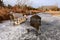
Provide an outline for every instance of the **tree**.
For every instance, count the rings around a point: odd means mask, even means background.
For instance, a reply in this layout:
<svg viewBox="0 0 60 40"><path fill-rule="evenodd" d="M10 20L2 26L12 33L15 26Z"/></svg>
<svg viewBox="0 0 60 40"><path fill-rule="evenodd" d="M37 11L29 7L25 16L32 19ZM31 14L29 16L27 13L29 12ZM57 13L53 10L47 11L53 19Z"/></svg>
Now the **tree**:
<svg viewBox="0 0 60 40"><path fill-rule="evenodd" d="M0 0L0 6L4 6L3 1L4 0Z"/></svg>
<svg viewBox="0 0 60 40"><path fill-rule="evenodd" d="M29 0L17 0L17 5L21 6L22 10L24 8L26 4Z"/></svg>
<svg viewBox="0 0 60 40"><path fill-rule="evenodd" d="M23 6L29 1L27 0L17 0L18 4L18 5Z"/></svg>

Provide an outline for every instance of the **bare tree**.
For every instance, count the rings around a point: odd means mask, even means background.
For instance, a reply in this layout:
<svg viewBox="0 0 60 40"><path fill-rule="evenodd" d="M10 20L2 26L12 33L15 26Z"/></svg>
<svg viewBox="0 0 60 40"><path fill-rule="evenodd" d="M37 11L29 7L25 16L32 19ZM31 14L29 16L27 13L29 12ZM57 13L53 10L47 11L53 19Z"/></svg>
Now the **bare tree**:
<svg viewBox="0 0 60 40"><path fill-rule="evenodd" d="M21 6L22 10L24 8L26 4L29 0L17 0L17 5Z"/></svg>
<svg viewBox="0 0 60 40"><path fill-rule="evenodd" d="M4 0L0 0L0 6L4 6L3 1Z"/></svg>
<svg viewBox="0 0 60 40"><path fill-rule="evenodd" d="M18 4L18 5L23 6L29 1L27 0L17 0Z"/></svg>

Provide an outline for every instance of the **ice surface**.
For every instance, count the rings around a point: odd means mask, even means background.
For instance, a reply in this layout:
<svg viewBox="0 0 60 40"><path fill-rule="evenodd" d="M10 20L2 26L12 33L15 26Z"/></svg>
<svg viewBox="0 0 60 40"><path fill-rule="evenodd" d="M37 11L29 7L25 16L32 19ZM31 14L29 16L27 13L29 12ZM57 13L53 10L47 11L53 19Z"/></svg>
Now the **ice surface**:
<svg viewBox="0 0 60 40"><path fill-rule="evenodd" d="M4 23L0 23L0 40L60 40L60 16L53 16L49 14L44 14L40 13L36 15L38 15L41 16L42 20L41 18L42 22L41 24L43 25L40 26L41 30L41 35L37 36L35 36L37 35L32 32L30 32L28 33L26 29L34 29L31 25L30 27L29 20L30 22L30 17L33 15L29 15L27 18L29 19L24 23L22 23L22 24L17 26L13 26L11 22L9 20L7 21L2 22ZM39 30L39 32L40 32L40 31Z"/></svg>

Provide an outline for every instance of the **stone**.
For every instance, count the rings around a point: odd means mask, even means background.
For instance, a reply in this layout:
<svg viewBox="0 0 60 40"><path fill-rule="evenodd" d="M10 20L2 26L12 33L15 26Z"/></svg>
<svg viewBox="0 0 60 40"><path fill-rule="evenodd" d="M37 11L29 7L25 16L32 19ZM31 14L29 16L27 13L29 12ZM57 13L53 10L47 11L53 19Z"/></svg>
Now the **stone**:
<svg viewBox="0 0 60 40"><path fill-rule="evenodd" d="M39 26L41 26L41 17L37 15L33 15L30 19L30 25L32 26L38 30L39 30Z"/></svg>

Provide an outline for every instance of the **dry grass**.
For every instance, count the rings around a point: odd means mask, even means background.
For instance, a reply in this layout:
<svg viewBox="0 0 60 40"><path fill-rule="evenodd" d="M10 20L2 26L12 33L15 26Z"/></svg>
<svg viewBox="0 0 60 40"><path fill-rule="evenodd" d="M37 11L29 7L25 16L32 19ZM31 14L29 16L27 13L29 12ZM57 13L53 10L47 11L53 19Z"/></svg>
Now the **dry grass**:
<svg viewBox="0 0 60 40"><path fill-rule="evenodd" d="M59 16L60 15L60 11L47 11L44 13L49 13L54 16Z"/></svg>
<svg viewBox="0 0 60 40"><path fill-rule="evenodd" d="M9 19L9 16L8 15L11 11L15 13L22 13L24 15L29 15L31 11L31 14L36 14L37 13L44 12L43 10L40 10L32 8L31 9L28 7L24 7L22 10L22 8L18 6L13 6L15 7L0 7L0 17L2 17L2 20L7 19ZM46 12L44 13L49 13L56 16L59 15L60 15L60 11L45 11Z"/></svg>

